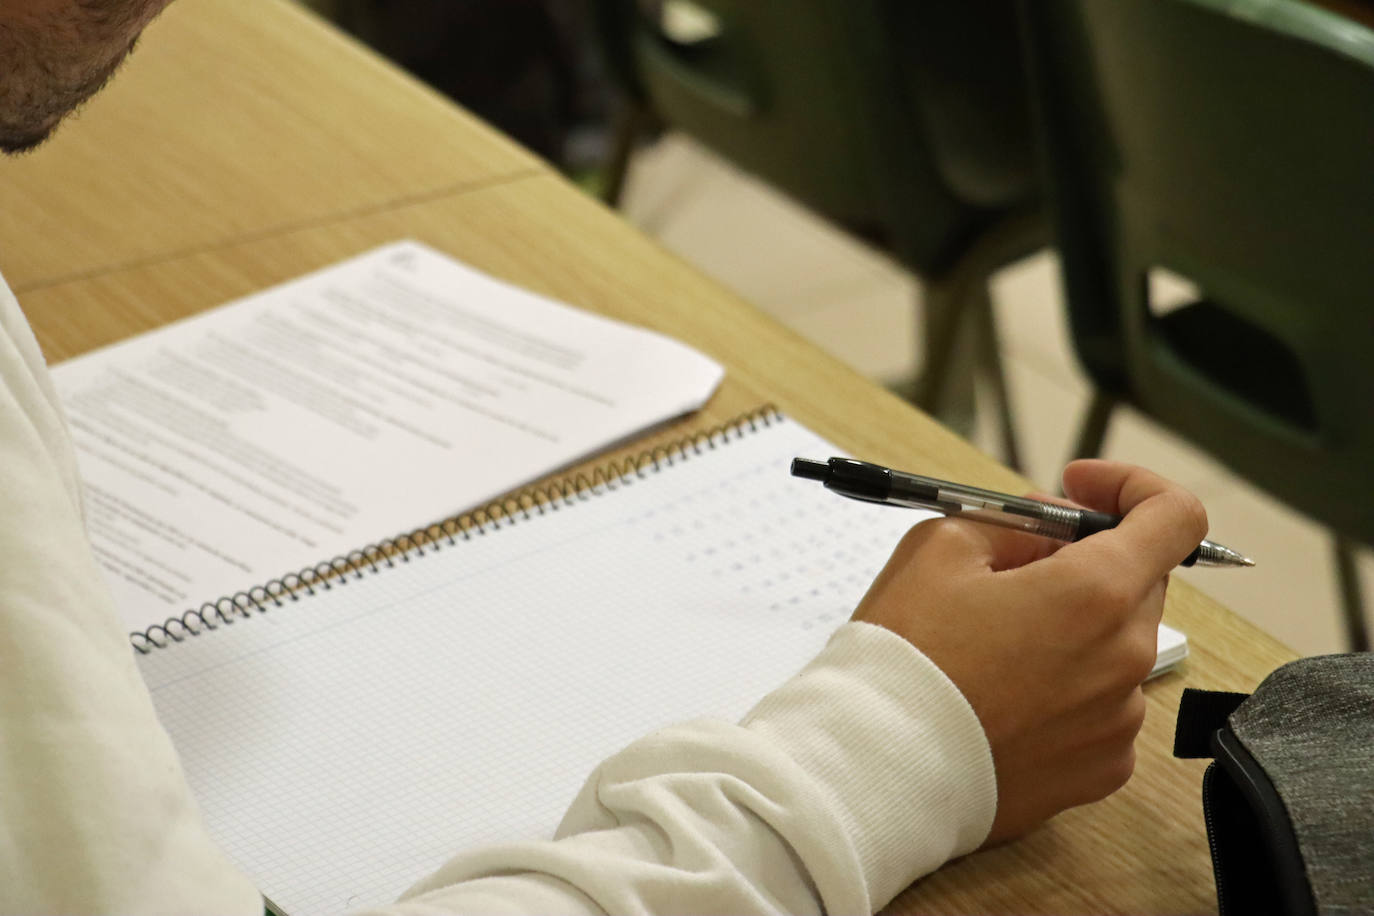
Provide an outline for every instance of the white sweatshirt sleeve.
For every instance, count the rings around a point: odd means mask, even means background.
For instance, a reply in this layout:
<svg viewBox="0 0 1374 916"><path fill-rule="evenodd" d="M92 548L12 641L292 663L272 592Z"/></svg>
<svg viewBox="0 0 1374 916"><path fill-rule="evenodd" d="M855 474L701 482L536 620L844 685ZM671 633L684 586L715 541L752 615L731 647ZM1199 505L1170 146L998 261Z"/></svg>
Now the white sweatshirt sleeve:
<svg viewBox="0 0 1374 916"><path fill-rule="evenodd" d="M876 627L848 623L808 668L764 699L740 725L703 720L667 729L636 742L598 767L570 808L554 839L489 848L461 854L380 913L803 912L872 913L914 879L978 845L989 831L996 803L991 755L975 714L940 669L900 638ZM169 740L159 724L85 537L71 445L37 345L7 289L0 281L0 671L0 912L262 913L262 898L209 838Z"/></svg>
<svg viewBox="0 0 1374 916"><path fill-rule="evenodd" d="M0 913L261 913L261 897L207 836L168 738L160 725L87 543L71 444L37 345L7 288L0 282L0 597L0 883Z"/></svg>
<svg viewBox="0 0 1374 916"><path fill-rule="evenodd" d="M874 913L918 877L979 846L990 829L997 802L991 754L977 717L959 692L937 667L898 636L875 626L853 622L841 628L813 663L762 701L738 726L707 720L677 726L639 740L598 767L576 798L552 842L515 844L462 854L408 892L402 903L377 912L420 914L466 912Z"/></svg>

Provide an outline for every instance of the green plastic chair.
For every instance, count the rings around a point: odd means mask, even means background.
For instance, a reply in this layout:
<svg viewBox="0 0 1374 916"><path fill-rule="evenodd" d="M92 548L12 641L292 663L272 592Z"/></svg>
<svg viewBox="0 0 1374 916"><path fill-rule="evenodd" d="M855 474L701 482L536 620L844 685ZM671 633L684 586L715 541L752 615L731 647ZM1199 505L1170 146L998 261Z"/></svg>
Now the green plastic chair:
<svg viewBox="0 0 1374 916"><path fill-rule="evenodd" d="M969 368L973 362L985 369L998 397L1005 455L1017 464L1014 432L992 322L986 279L998 268L1042 246L1047 231L1039 205L1039 180L1014 0L963 0L959 3L914 3L902 0L698 0L692 5L711 25L690 36L677 35L663 20L673 0L595 0L594 9L609 71L627 97L609 170L607 200L615 204L633 144L654 122L678 129L832 221L885 248L924 282L925 371L913 399L938 415L950 391L973 392ZM961 364L955 356L960 340L977 342L976 357ZM962 321L975 332L960 338Z"/></svg>
<svg viewBox="0 0 1374 916"><path fill-rule="evenodd" d="M1374 31L1292 0L1025 0L1023 10L1074 346L1098 391L1075 451L1084 457L1098 453L1113 404L1126 401L1216 456L1239 474L1333 529L1350 645L1369 647L1352 550L1354 542L1374 543L1374 92ZM1170 311L1151 301L1149 277L1157 269L1183 276L1200 290L1194 300Z"/></svg>

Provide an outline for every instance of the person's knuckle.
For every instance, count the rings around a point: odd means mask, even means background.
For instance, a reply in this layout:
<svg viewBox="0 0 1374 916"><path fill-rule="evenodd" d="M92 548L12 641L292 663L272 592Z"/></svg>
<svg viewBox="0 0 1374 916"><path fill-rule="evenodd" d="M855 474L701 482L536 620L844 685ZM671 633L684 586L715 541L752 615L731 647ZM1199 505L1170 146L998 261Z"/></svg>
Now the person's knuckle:
<svg viewBox="0 0 1374 916"><path fill-rule="evenodd" d="M1138 655L1134 650L1119 643L1115 651L1107 654L1110 659L1110 673L1103 683L1103 692L1108 698L1119 699L1126 693L1141 683L1142 679Z"/></svg>
<svg viewBox="0 0 1374 916"><path fill-rule="evenodd" d="M1138 687L1129 695L1122 712L1123 728L1132 742L1143 727L1147 714L1147 703L1143 691Z"/></svg>
<svg viewBox="0 0 1374 916"><path fill-rule="evenodd" d="M974 538L975 530L969 522L955 518L937 519L932 524L933 532L932 536L944 542L957 547L970 543Z"/></svg>
<svg viewBox="0 0 1374 916"><path fill-rule="evenodd" d="M1133 753L1134 744L1144 725L1147 709L1142 692L1138 688L1130 693L1117 699L1110 714L1103 716L1097 742L1102 759L1110 761L1124 754Z"/></svg>
<svg viewBox="0 0 1374 916"><path fill-rule="evenodd" d="M910 527L902 537L894 551L894 555L903 559L909 559L920 552L921 548L926 544L932 535L933 521L924 521Z"/></svg>
<svg viewBox="0 0 1374 916"><path fill-rule="evenodd" d="M907 535L916 539L915 549L930 548L942 552L953 552L962 553L968 551L975 542L975 535L971 528L971 523L957 519L941 518L924 521L915 526Z"/></svg>
<svg viewBox="0 0 1374 916"><path fill-rule="evenodd" d="M1124 655L1123 673L1131 686L1139 685L1150 674L1157 659L1157 638L1152 636L1148 640L1144 638L1131 638L1127 640Z"/></svg>
<svg viewBox="0 0 1374 916"><path fill-rule="evenodd" d="M1136 751L1132 742L1110 757L1103 773L1104 795L1110 795L1123 787L1128 783L1134 772L1136 761Z"/></svg>

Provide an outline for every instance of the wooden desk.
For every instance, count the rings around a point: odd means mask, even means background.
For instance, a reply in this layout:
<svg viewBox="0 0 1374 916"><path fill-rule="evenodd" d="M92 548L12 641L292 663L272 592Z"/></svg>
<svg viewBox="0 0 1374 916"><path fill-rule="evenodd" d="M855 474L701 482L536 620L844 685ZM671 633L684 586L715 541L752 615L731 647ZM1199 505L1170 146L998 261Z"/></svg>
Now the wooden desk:
<svg viewBox="0 0 1374 916"><path fill-rule="evenodd" d="M110 87L34 155L5 161L0 169L0 267L17 294L55 281L304 225L548 170L540 160L494 132L477 129L473 118L295 5L273 0L179 0L149 30Z"/></svg>
<svg viewBox="0 0 1374 916"><path fill-rule="evenodd" d="M702 349L725 364L729 374L719 393L701 413L654 437L656 441L724 420L767 400L846 448L889 463L919 464L936 474L1003 489L1025 488L1026 483L907 405L818 350L670 255L554 175L541 173L476 187L463 187L270 231L264 229L212 245L33 289L20 297L46 351L55 360L205 308L397 238L415 237L491 273L583 307L665 331ZM1194 652L1187 666L1148 685L1149 715L1140 743L1136 776L1126 788L1104 803L1071 811L1019 842L953 863L896 900L892 912L1207 912L1216 905L1200 807L1201 763L1170 758L1173 715L1184 685L1247 691L1293 653L1179 580L1171 586L1166 619L1190 634ZM476 149L499 149L502 143L468 117L438 106L427 116L440 124L417 126L417 136L469 137ZM165 180L207 196L225 194L225 177L195 165L189 154L164 157ZM306 19L280 19L293 32L275 40L312 45L322 56L325 39ZM144 220L175 226L185 217L172 200L146 200ZM216 30L210 24L180 33L178 55L195 56L195 44ZM257 96L236 99L250 109L226 115L226 120L256 119ZM154 107L163 88L149 83L144 104ZM204 15L226 15L227 5L203 3ZM106 242L97 230L87 240L93 252ZM27 190L36 203L44 192L35 185ZM513 152L513 170L529 159ZM75 221L67 232L82 235Z"/></svg>

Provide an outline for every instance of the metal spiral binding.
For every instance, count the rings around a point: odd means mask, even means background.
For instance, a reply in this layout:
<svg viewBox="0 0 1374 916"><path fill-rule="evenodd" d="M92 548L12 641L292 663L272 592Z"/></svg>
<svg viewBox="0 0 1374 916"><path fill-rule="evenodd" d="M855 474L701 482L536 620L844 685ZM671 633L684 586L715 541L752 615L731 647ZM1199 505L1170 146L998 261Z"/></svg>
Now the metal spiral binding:
<svg viewBox="0 0 1374 916"><path fill-rule="evenodd" d="M428 555L532 518L573 506L714 449L781 420L783 415L771 403L712 427L620 460L612 460L591 470L519 491L463 514L371 544L357 550L192 609L128 636L134 649L142 655L234 623L336 587L346 587L349 582Z"/></svg>

